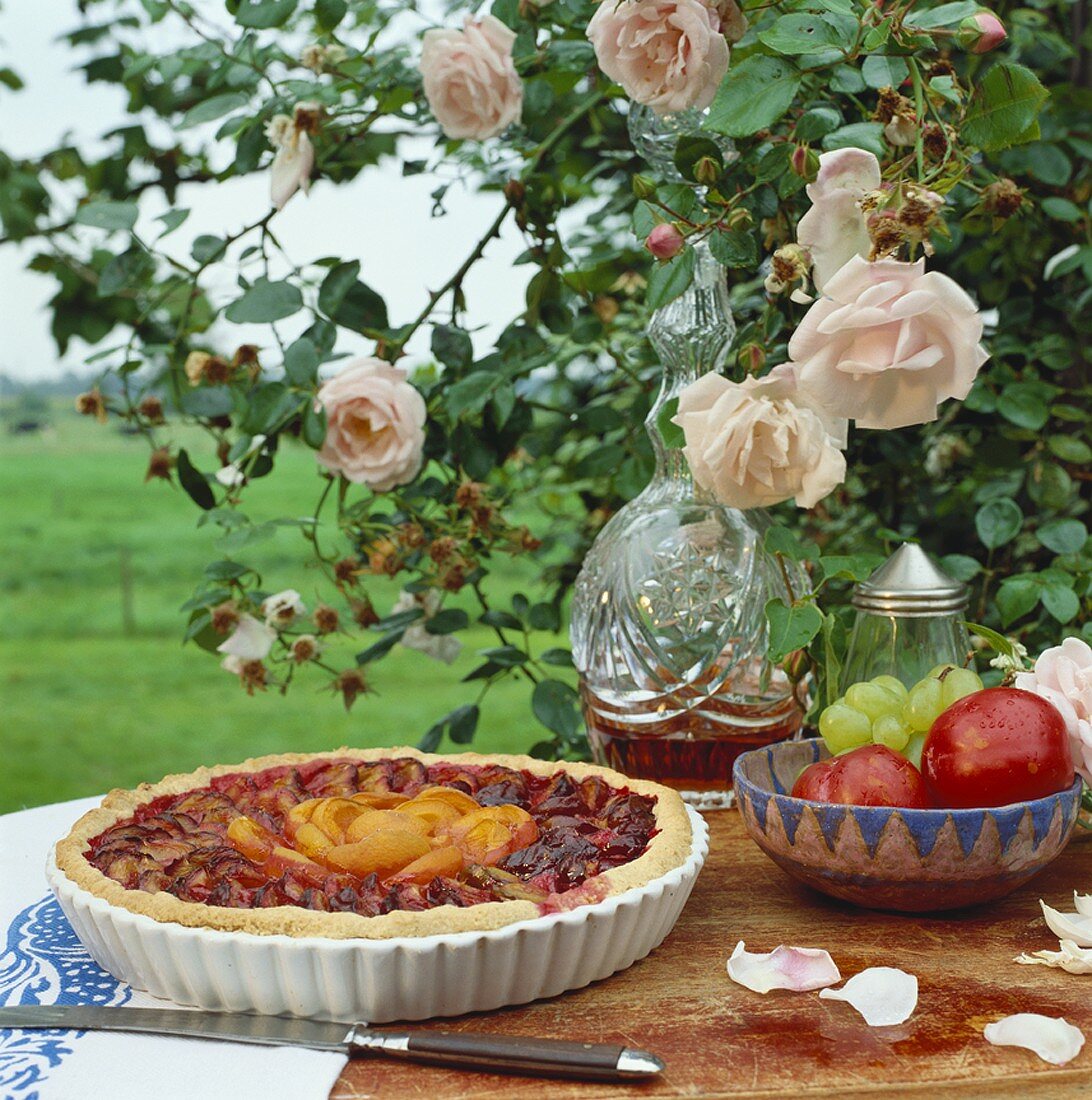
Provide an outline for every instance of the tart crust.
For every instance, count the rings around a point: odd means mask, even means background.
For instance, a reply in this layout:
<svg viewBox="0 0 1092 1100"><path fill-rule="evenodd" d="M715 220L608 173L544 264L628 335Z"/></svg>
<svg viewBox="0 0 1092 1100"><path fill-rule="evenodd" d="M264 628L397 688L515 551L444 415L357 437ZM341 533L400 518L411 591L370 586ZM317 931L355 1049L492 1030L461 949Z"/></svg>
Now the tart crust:
<svg viewBox="0 0 1092 1100"><path fill-rule="evenodd" d="M446 762L474 765L499 765L544 776L565 772L577 779L597 776L612 786L654 798L655 832L641 856L605 871L555 898L559 910L597 902L656 879L686 861L692 844L692 832L685 806L677 791L591 764L550 762L519 755L425 754L411 748L343 749L321 753L267 755L238 764L203 767L130 790L114 789L104 798L102 805L86 813L55 847L56 864L69 880L108 904L167 923L233 932L338 939L387 939L496 929L543 915L542 907L532 901L506 900L461 907L448 904L425 910L398 910L374 916L316 911L289 905L260 909L242 909L185 901L165 891L154 893L129 889L101 872L85 858L90 840L157 798L205 787L217 776L260 771L285 765L296 766L316 760L350 759L359 763L409 757L427 765Z"/></svg>

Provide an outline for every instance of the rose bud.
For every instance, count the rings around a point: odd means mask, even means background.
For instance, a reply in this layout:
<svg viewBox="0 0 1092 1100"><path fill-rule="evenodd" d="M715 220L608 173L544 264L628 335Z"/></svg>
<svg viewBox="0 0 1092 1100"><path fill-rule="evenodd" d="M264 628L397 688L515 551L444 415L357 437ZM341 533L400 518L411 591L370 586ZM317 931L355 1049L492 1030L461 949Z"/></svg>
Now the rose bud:
<svg viewBox="0 0 1092 1100"><path fill-rule="evenodd" d="M1007 39L1007 32L999 17L989 9L981 9L972 15L965 18L959 25L956 37L960 45L974 54L983 54L991 51L1001 45Z"/></svg>
<svg viewBox="0 0 1092 1100"><path fill-rule="evenodd" d="M669 260L679 254L685 246L685 239L678 229L671 223L665 223L655 227L646 238L645 246L656 259L663 261Z"/></svg>
<svg viewBox="0 0 1092 1100"><path fill-rule="evenodd" d="M806 146L801 145L794 149L790 159L790 167L792 172L799 177L809 182L813 181L817 178L819 169L819 156L815 151Z"/></svg>
<svg viewBox="0 0 1092 1100"><path fill-rule="evenodd" d="M651 179L643 175L638 174L633 177L632 184L632 189L636 198L644 200L648 200L654 198L656 194L656 185Z"/></svg>
<svg viewBox="0 0 1092 1100"><path fill-rule="evenodd" d="M767 356L765 351L758 344L748 343L743 346L737 354L737 364L749 374L757 374L765 364Z"/></svg>
<svg viewBox="0 0 1092 1100"><path fill-rule="evenodd" d="M704 156L697 160L693 166L694 178L698 183L708 187L715 185L720 175L720 167L712 157Z"/></svg>

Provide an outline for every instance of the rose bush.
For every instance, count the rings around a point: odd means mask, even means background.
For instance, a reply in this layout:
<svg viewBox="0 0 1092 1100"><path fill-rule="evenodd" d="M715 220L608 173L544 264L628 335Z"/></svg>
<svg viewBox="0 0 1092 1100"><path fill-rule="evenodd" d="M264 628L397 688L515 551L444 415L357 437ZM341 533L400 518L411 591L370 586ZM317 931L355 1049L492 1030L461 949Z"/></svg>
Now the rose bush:
<svg viewBox="0 0 1092 1100"><path fill-rule="evenodd" d="M584 554L603 522L646 483L654 456L639 427L656 394L660 370L643 335L650 311L686 291L700 239L727 268L739 333L729 369L738 391L757 401L768 371L791 358L840 415L890 425L905 392L918 395L912 425L885 432L856 429L846 445L847 478L807 512L788 505L778 516L776 551L803 556L832 607L817 637L814 616L794 606L785 642L836 654L846 623L845 586L900 540L916 537L974 590L972 617L1019 636L1034 653L1090 629L1088 309L1092 300L1090 83L1086 0L1000 6L988 20L976 3L710 3L657 0L494 0L488 10L452 13L427 30L411 0L239 0L197 7L182 0L86 0L69 43L86 57L87 78L122 90L134 119L85 149L66 142L30 160L0 155L0 217L5 241L23 244L35 271L54 279L53 328L60 350L86 340L99 377L78 402L81 413L140 432L149 441L148 492L184 491L221 540L186 607L186 638L226 659L248 692L306 682L331 685L348 704L384 677L380 662L414 626L413 642L490 632L465 677L468 700L425 732L424 745L471 739L488 689L509 676L526 682L533 716L551 732L535 752L577 754L583 749L563 630L568 593ZM427 209L397 209L442 231L449 186L468 184L495 198L495 215L447 279L421 293L420 308L396 317L382 294L386 260L369 252L366 209L338 255L282 255L276 211L310 185L306 214L324 218L323 196L384 164L437 176ZM808 503L832 482L836 461L803 408L778 395L752 422L768 481ZM486 346L466 279L508 221L523 237L524 308ZM292 447L315 459L313 514L261 523L248 508L253 485L277 472ZM633 152L627 94L660 112L707 105L704 113L668 119L679 139L653 166ZM216 191L227 179L259 173L274 200L241 224L218 224ZM525 557L542 584L532 595L500 600L494 571L501 556ZM299 556L260 577L251 549L275 530L299 533ZM264 624L263 601L290 588L306 594L306 610L281 629ZM174 235L198 205L210 227L181 250ZM975 375L979 323L944 275L971 295L991 358ZM356 376L342 364L365 341L373 365ZM18 96L18 74L0 69L0 95ZM866 370L840 370L843 351ZM899 272L886 290L873 274ZM836 315L857 327L830 332ZM353 657L339 639L362 638Z"/></svg>

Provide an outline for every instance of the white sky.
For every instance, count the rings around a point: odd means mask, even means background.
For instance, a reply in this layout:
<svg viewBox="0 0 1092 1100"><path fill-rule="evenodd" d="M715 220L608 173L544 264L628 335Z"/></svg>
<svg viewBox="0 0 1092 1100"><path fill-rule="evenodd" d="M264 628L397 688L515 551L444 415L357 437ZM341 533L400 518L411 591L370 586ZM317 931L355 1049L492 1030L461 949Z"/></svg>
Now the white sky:
<svg viewBox="0 0 1092 1100"><path fill-rule="evenodd" d="M454 272L492 220L502 200L496 193L478 196L453 185L446 200L447 217L430 218L435 176L401 177L399 162L393 161L367 170L352 184L335 186L318 179L307 196L296 195L271 226L288 252L301 265L328 254L361 261L361 277L386 298L392 324L405 323L424 305L428 288L439 286ZM120 88L102 84L87 85L75 68L84 58L56 39L79 23L75 0L0 0L0 59L18 72L27 85L19 94L0 87L0 147L15 157L29 157L50 149L67 132L81 148L93 147L96 137L125 121L125 96ZM63 361L59 358L49 330L50 317L46 304L56 288L55 280L23 269L38 247L33 243L0 248L0 371L23 380L50 378L80 367L88 349L75 340ZM501 239L493 242L465 284L472 326L483 325L479 348L522 308L524 287L533 269L511 265L525 245L510 220ZM268 210L268 178L261 172L247 178L180 189L176 205L193 209L188 221L168 239L172 250L185 257L193 239L201 233L226 234ZM142 197L139 230L159 225L151 219L168 207L160 191ZM187 43L189 31L170 17L158 34ZM410 350L427 355L429 334L426 328L410 345ZM225 345L247 339L246 330L235 327ZM108 17L110 8L92 7L93 21ZM339 349L353 350L352 337L339 336ZM232 298L230 273L222 300Z"/></svg>

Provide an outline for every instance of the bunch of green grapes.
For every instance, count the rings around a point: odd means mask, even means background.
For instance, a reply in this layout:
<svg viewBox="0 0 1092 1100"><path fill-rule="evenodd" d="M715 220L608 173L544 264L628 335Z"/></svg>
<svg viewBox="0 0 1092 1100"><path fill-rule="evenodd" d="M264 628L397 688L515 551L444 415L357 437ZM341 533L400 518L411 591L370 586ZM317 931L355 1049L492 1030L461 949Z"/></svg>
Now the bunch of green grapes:
<svg viewBox="0 0 1092 1100"><path fill-rule="evenodd" d="M983 683L974 671L950 665L939 665L909 690L895 676L885 675L853 684L843 696L824 709L819 718L819 730L831 753L836 755L870 743L882 744L907 756L916 766L920 764L921 750L926 736L937 717L956 701L983 688Z"/></svg>

